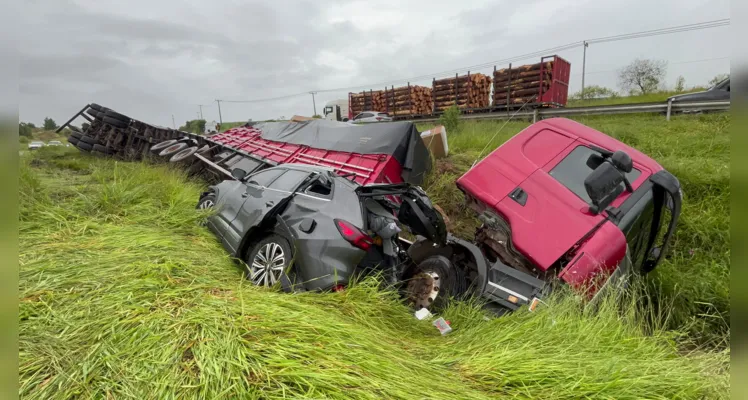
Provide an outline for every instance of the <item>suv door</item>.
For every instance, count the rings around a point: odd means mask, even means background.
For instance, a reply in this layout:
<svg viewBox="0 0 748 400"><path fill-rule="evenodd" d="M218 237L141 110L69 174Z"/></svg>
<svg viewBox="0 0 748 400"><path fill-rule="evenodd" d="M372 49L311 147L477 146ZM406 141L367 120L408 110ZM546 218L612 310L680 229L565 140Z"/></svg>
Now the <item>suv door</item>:
<svg viewBox="0 0 748 400"><path fill-rule="evenodd" d="M227 181L231 185L228 189L223 189L219 199L218 211L214 219L214 224L224 244L228 249L235 250L239 233L234 230L232 223L235 219L246 201L248 196L248 181L252 181L262 185L268 185L282 174L286 170L277 168L271 168L253 174L241 181Z"/></svg>
<svg viewBox="0 0 748 400"><path fill-rule="evenodd" d="M247 188L244 196L245 200L232 222L229 230L233 235L226 243L237 252L243 237L253 228L259 226L268 215L282 210L300 184L308 178L310 173L306 171L279 167L272 169L283 172L270 182L262 182L251 176L247 181Z"/></svg>

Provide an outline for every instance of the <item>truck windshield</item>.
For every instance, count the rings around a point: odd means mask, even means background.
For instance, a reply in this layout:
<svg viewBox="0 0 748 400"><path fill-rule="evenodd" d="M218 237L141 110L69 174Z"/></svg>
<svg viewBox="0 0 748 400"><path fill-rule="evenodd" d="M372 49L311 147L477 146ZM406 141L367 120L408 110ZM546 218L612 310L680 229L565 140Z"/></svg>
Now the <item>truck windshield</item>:
<svg viewBox="0 0 748 400"><path fill-rule="evenodd" d="M586 146L578 146L567 156L552 169L549 174L583 200L590 205L591 201L584 186L584 181L593 170L587 164L588 157L593 154L601 155L601 153ZM628 181L632 183L642 174L635 167L632 171L626 174Z"/></svg>

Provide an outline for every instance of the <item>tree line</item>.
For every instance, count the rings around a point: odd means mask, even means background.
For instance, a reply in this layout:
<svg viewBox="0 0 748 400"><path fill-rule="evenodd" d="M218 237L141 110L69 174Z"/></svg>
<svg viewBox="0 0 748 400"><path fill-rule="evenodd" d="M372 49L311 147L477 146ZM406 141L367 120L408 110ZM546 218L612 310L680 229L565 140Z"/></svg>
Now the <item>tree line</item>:
<svg viewBox="0 0 748 400"><path fill-rule="evenodd" d="M613 98L619 97L623 95L644 95L658 92L666 90L665 85L665 78L667 70L667 62L663 60L641 59L635 59L632 63L617 71L618 85L622 92L598 85L593 85L585 86L583 90L575 93L569 97L573 100L585 100L590 99ZM676 80L673 92L682 92L686 90L686 81L683 76L679 76ZM729 78L729 74L723 73L715 76L707 83L710 88L725 79Z"/></svg>

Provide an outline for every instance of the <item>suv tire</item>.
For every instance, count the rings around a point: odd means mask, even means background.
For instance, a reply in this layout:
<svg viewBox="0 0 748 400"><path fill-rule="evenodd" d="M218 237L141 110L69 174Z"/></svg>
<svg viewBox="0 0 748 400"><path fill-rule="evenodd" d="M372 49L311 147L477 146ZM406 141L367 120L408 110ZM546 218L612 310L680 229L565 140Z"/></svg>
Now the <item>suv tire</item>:
<svg viewBox="0 0 748 400"><path fill-rule="evenodd" d="M280 284L283 276L291 282L294 280L288 278L287 271L293 260L293 251L288 241L282 236L276 233L271 233L250 245L246 252L244 270L245 277L256 285L261 286L270 287Z"/></svg>

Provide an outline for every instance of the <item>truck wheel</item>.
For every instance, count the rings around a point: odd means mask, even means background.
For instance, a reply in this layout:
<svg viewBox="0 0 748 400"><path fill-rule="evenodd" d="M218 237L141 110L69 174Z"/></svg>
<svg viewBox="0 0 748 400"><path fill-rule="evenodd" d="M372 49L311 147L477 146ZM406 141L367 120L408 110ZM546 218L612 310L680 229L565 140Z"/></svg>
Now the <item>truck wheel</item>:
<svg viewBox="0 0 748 400"><path fill-rule="evenodd" d="M118 128L125 128L129 125L123 121L104 115L103 118L103 122Z"/></svg>
<svg viewBox="0 0 748 400"><path fill-rule="evenodd" d="M73 137L77 139L80 139L83 135L82 133L75 131L74 131L68 136Z"/></svg>
<svg viewBox="0 0 748 400"><path fill-rule="evenodd" d="M167 147L157 154L162 157L171 156L182 150L188 146L187 143L182 142L180 143L175 143L168 147Z"/></svg>
<svg viewBox="0 0 748 400"><path fill-rule="evenodd" d="M113 149L109 149L106 147L102 145L98 144L94 144L92 148L92 151L95 151L106 154L111 154L114 152Z"/></svg>
<svg viewBox="0 0 748 400"><path fill-rule="evenodd" d="M89 152L91 151L93 147L92 144L83 141L79 141L76 145L77 148L84 151Z"/></svg>
<svg viewBox="0 0 748 400"><path fill-rule="evenodd" d="M110 118L119 120L126 124L128 124L131 120L132 119L122 114L116 112L112 110L108 110L107 112L106 110L105 116Z"/></svg>
<svg viewBox="0 0 748 400"><path fill-rule="evenodd" d="M85 123L82 123L81 127L84 132L88 130L90 126L90 125L91 124L83 122Z"/></svg>
<svg viewBox="0 0 748 400"><path fill-rule="evenodd" d="M436 255L427 258L415 267L406 277L407 285L406 292L409 302L413 304L416 310L423 308L432 309L443 309L452 297L461 297L467 290L467 282L461 270L453 266L447 257Z"/></svg>
<svg viewBox="0 0 748 400"><path fill-rule="evenodd" d="M71 135L71 136L68 137L68 143L69 143L75 146L79 141L79 139Z"/></svg>
<svg viewBox="0 0 748 400"><path fill-rule="evenodd" d="M250 245L246 253L244 270L246 278L259 286L271 287L280 282L281 278L285 274L293 258L292 250L287 240L279 234L273 233Z"/></svg>
<svg viewBox="0 0 748 400"><path fill-rule="evenodd" d="M158 153L162 150L168 147L177 142L176 140L167 140L160 142L151 146L150 151L154 153Z"/></svg>
<svg viewBox="0 0 748 400"><path fill-rule="evenodd" d="M188 148L183 149L175 154L170 158L169 162L173 163L177 163L183 161L189 160L193 158L193 156L198 149L196 146L186 147Z"/></svg>
<svg viewBox="0 0 748 400"><path fill-rule="evenodd" d="M103 109L105 108L95 103L91 103L90 105L89 103L89 107L97 112L105 110Z"/></svg>
<svg viewBox="0 0 748 400"><path fill-rule="evenodd" d="M99 143L98 140L93 137L85 135L79 137L79 141L82 142L86 143L91 145Z"/></svg>

